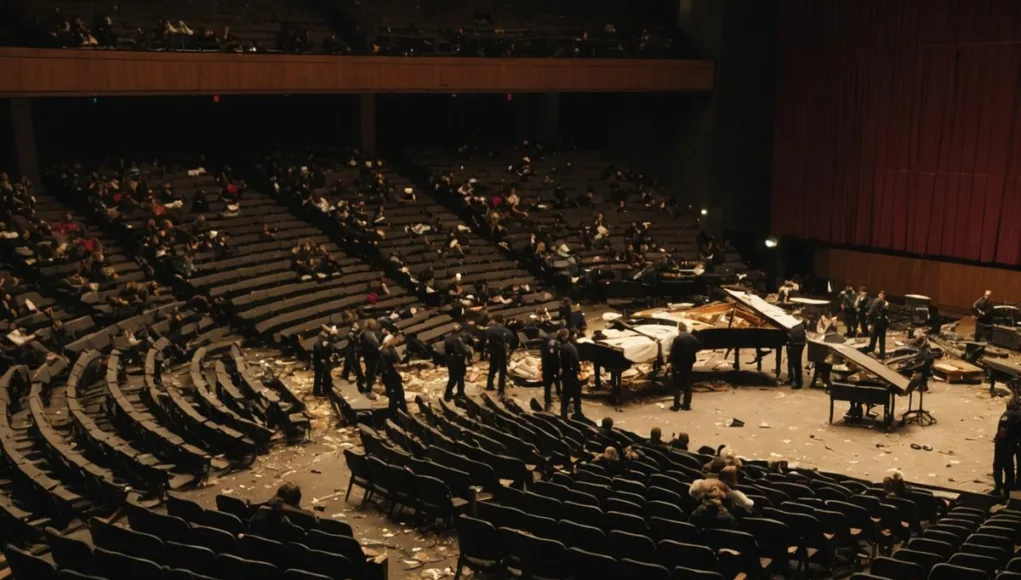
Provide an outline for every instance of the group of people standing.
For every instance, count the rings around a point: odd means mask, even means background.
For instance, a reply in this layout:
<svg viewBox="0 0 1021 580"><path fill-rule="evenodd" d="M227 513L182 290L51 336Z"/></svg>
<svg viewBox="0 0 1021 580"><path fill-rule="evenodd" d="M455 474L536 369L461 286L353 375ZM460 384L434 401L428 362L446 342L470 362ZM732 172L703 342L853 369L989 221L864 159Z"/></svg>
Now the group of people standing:
<svg viewBox="0 0 1021 580"><path fill-rule="evenodd" d="M316 396L326 396L332 387L332 371L337 360L343 358L342 378L346 381L354 375L358 390L371 400L377 399L372 390L378 378L382 378L391 411L402 410L407 411L402 376L398 366L405 359L399 348L404 342L404 335L399 332L391 332L387 329L383 329L376 319L367 319L361 328L356 320L351 320L347 335L342 341L339 334L331 330L322 332L313 349L314 384L312 393Z"/></svg>
<svg viewBox="0 0 1021 580"><path fill-rule="evenodd" d="M887 300L885 291L880 290L874 298L869 295L866 287L861 285L856 292L852 284L847 283L844 290L839 294L841 314L847 328L847 337L852 339L856 336L869 337L869 343L865 350L868 354L874 352L878 344L880 358L885 358L886 350L886 333L890 323L889 312L889 304Z"/></svg>

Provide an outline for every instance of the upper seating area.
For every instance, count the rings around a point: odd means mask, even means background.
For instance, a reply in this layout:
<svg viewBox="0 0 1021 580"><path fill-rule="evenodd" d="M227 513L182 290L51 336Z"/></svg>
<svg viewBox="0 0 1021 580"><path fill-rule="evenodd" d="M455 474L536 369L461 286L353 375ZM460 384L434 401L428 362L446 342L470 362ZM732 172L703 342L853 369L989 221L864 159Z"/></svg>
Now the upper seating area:
<svg viewBox="0 0 1021 580"><path fill-rule="evenodd" d="M31 2L16 3L24 21L23 40L35 46L143 50L185 50L338 54L375 54L385 56L429 56L603 58L683 58L683 41L674 25L669 25L674 9L617 0L598 0L581 6L567 2L488 2L467 4L433 0L411 4L385 0L320 0L305 3L298 0L227 0L211 3L185 2L50 0ZM332 29L328 21L336 23L340 29Z"/></svg>
<svg viewBox="0 0 1021 580"><path fill-rule="evenodd" d="M366 37L373 53L394 56L429 56L605 58L653 58L676 57L678 48L673 28L664 24L663 17L641 3L600 0L580 4L567 2L481 2L465 3L431 0L411 5L394 0L339 0L340 9Z"/></svg>
<svg viewBox="0 0 1021 580"><path fill-rule="evenodd" d="M318 52L337 53L350 51L318 13L299 2L284 0L258 0L254 1L226 0L215 2L151 2L135 0L119 1L47 0L40 2L25 2L22 7L25 18L33 28L32 35L41 46L59 47L110 48L145 50L200 50L242 52L282 51L292 53Z"/></svg>

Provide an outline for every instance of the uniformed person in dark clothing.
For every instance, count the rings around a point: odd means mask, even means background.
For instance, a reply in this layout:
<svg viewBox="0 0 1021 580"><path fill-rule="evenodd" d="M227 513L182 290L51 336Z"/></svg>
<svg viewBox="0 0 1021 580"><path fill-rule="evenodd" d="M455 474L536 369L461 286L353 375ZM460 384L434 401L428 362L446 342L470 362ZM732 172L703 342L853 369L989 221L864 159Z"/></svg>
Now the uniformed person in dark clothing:
<svg viewBox="0 0 1021 580"><path fill-rule="evenodd" d="M562 387L559 375L559 368L560 364L559 357L560 343L556 334L551 334L545 338L541 346L540 355L544 393L544 408L548 413L552 407L552 389L555 385L558 397L562 397Z"/></svg>
<svg viewBox="0 0 1021 580"><path fill-rule="evenodd" d="M443 399L449 401L453 398L455 385L457 389L456 396L461 397L465 396L465 378L467 366L472 356L471 350L465 342L462 336L462 328L460 324L455 324L452 331L444 340L444 351L448 373L448 381Z"/></svg>
<svg viewBox="0 0 1021 580"><path fill-rule="evenodd" d="M561 329L558 333L560 345L560 377L562 385L561 410L561 416L566 419L568 415L568 409L573 402L575 416L582 416L581 397L581 383L579 374L581 370L579 353L575 345L575 336L566 329Z"/></svg>
<svg viewBox="0 0 1021 580"><path fill-rule="evenodd" d="M326 396L332 386L332 377L331 373L333 365L334 345L329 335L324 333L316 342L313 348L314 383L313 390L313 395L319 397Z"/></svg>
<svg viewBox="0 0 1021 580"><path fill-rule="evenodd" d="M930 335L937 336L940 334L942 323L943 323L941 315L937 306L930 304L928 308L927 328Z"/></svg>
<svg viewBox="0 0 1021 580"><path fill-rule="evenodd" d="M874 352L878 341L879 349L879 358L885 358L885 352L886 332L889 325L889 319L888 304L885 298L885 291L880 291L870 307L868 313L868 322L870 329L870 339L869 344L864 352L869 353Z"/></svg>
<svg viewBox="0 0 1021 580"><path fill-rule="evenodd" d="M396 413L399 409L408 412L403 385L403 379L397 367L402 361L396 347L403 343L403 334L394 334L380 350L380 359L382 379L389 402L388 406L389 412Z"/></svg>
<svg viewBox="0 0 1021 580"><path fill-rule="evenodd" d="M494 378L499 374L498 389L498 395L502 397L505 393L508 361L513 335L509 329L502 324L502 320L498 317L491 320L485 334L486 350L489 356L489 369L487 381L487 391L494 391Z"/></svg>
<svg viewBox="0 0 1021 580"><path fill-rule="evenodd" d="M342 378L348 382L351 373L353 372L355 376L359 390L364 389L365 378L360 363L360 327L355 321L350 327L346 337L347 342L344 351L344 365L342 371Z"/></svg>
<svg viewBox="0 0 1021 580"><path fill-rule="evenodd" d="M976 320L974 339L979 342L983 340L992 341L993 317L993 305L990 299L991 295L991 291L987 289L981 297L973 303L973 314Z"/></svg>
<svg viewBox="0 0 1021 580"><path fill-rule="evenodd" d="M674 386L674 402L671 411L690 410L692 396L691 387L691 373L700 344L697 338L689 332L684 322L679 322L677 326L679 332L672 344L669 356L672 371ZM683 403L680 397L683 391Z"/></svg>
<svg viewBox="0 0 1021 580"><path fill-rule="evenodd" d="M807 340L804 324L802 323L788 331L787 357L788 367L788 378L791 384L794 389L799 389L803 387L803 354Z"/></svg>
<svg viewBox="0 0 1021 580"><path fill-rule="evenodd" d="M856 306L857 296L852 285L847 282L843 291L839 293L841 315L847 329L846 334L847 337L855 337L857 325L858 317Z"/></svg>
<svg viewBox="0 0 1021 580"><path fill-rule="evenodd" d="M867 290L865 286L860 286L858 295L855 301L855 307L857 314L859 328L857 334L860 336L869 336L868 316L869 310L872 304L872 300L868 295Z"/></svg>
<svg viewBox="0 0 1021 580"><path fill-rule="evenodd" d="M374 399L375 395L372 392L377 376L380 360L380 342L377 333L378 323L374 320L370 319L365 322L365 328L361 333L359 339L361 351L365 366L365 383L362 389L368 399Z"/></svg>
<svg viewBox="0 0 1021 580"><path fill-rule="evenodd" d="M1017 441L1010 436L1018 430L1017 419L1018 400L1012 396L1007 402L1005 411L1000 417L994 439L994 457L993 472L995 488L993 493L1009 498L1009 493L1014 481L1014 459L1017 448Z"/></svg>

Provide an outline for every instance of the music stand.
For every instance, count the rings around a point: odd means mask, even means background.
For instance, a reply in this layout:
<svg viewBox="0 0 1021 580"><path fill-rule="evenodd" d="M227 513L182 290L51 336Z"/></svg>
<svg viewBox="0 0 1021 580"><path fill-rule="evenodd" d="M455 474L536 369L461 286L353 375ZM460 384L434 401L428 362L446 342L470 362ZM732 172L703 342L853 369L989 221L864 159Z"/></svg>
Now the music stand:
<svg viewBox="0 0 1021 580"><path fill-rule="evenodd" d="M936 418L927 410L924 407L924 394L928 390L927 381L916 375L909 384L908 389L908 410L903 413L900 421L901 427L910 423L915 423L922 427L930 426L937 422ZM918 407L912 410L913 394L917 391L919 395Z"/></svg>

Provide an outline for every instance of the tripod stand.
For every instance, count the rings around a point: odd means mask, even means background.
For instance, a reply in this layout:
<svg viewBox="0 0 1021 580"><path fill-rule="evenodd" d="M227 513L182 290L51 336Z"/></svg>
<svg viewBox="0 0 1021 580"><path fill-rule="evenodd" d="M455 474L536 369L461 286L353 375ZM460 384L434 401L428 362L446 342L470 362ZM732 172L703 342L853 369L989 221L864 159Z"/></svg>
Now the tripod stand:
<svg viewBox="0 0 1021 580"><path fill-rule="evenodd" d="M910 423L915 423L922 427L929 426L937 422L936 418L928 411L924 407L924 395L928 388L926 378L918 372L912 379L908 386L908 393L909 399L907 411L903 413L900 421L901 427ZM912 409L913 398L916 391L919 395L918 408Z"/></svg>

